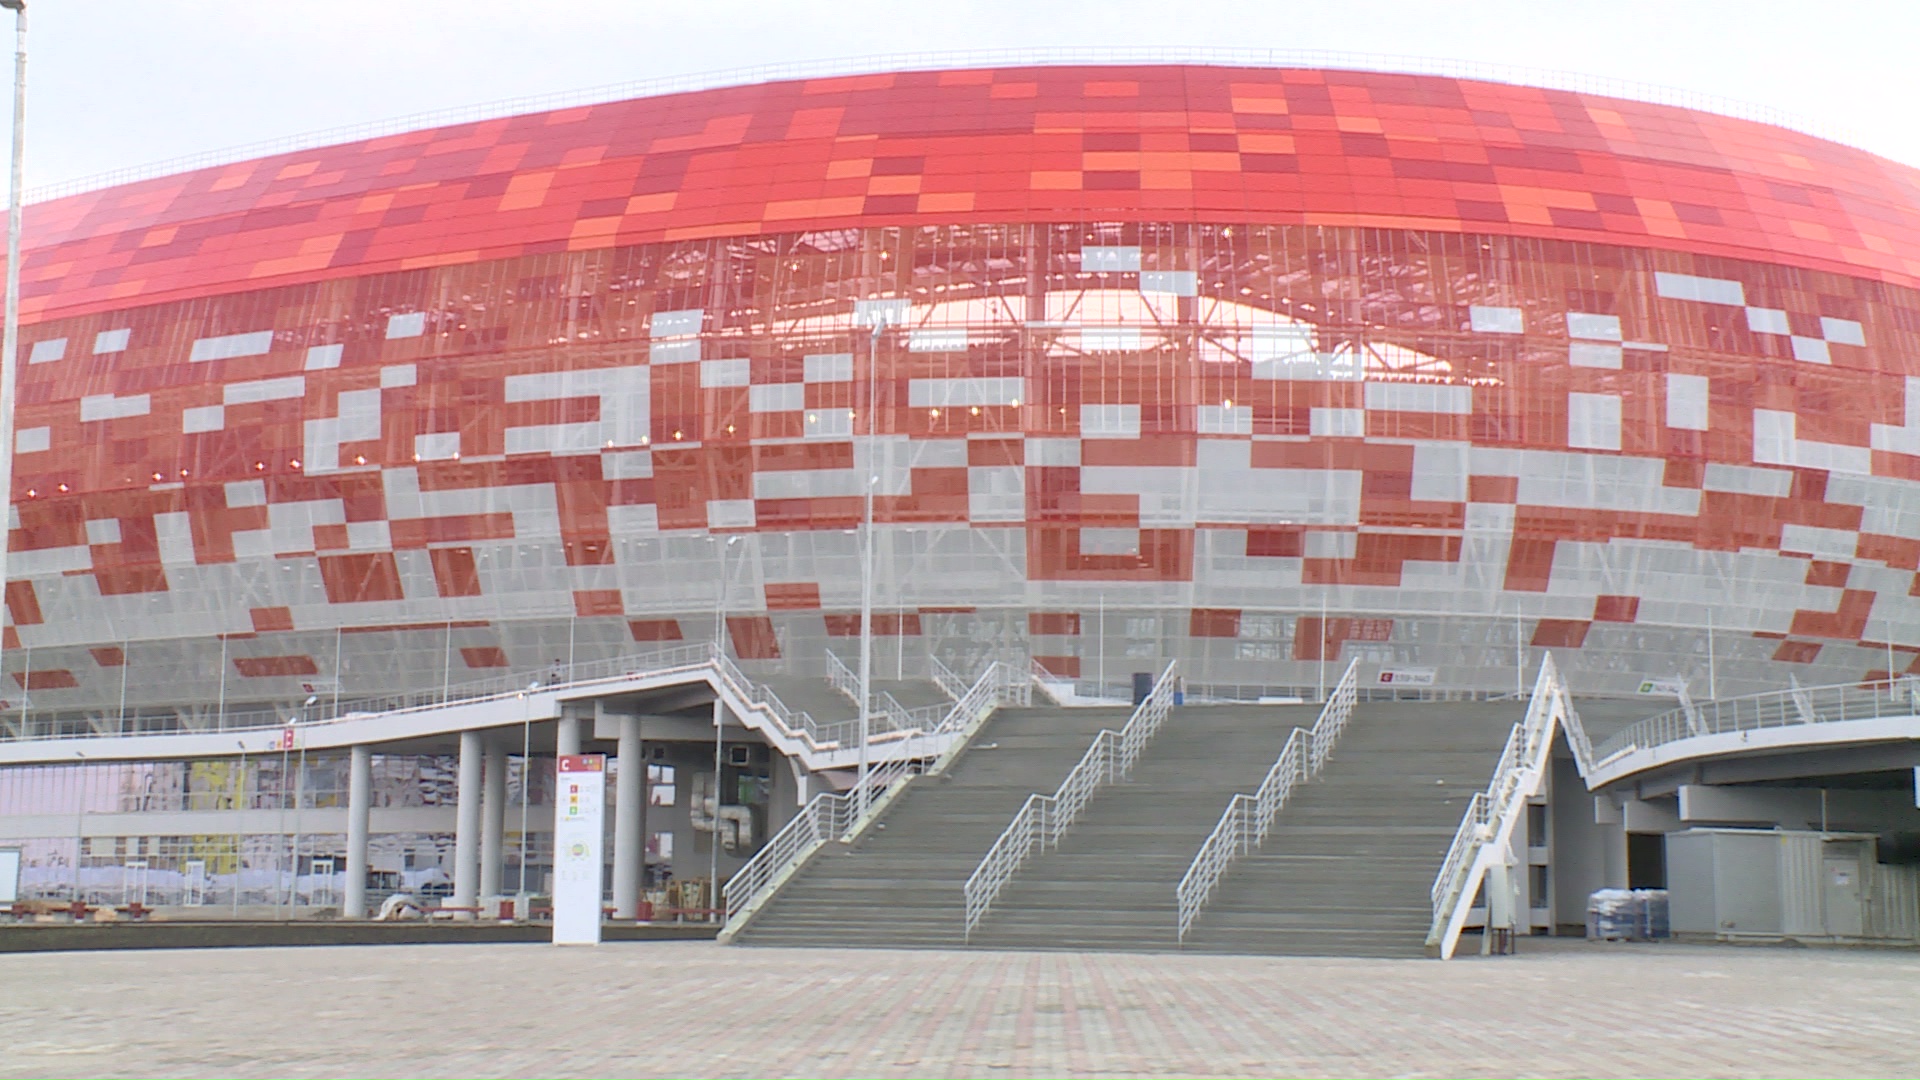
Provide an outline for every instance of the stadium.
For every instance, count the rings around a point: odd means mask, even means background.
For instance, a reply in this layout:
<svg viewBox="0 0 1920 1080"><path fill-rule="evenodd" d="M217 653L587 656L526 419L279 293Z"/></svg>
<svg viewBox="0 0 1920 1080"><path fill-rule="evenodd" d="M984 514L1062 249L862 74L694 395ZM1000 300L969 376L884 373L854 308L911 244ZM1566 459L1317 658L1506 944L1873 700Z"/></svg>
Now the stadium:
<svg viewBox="0 0 1920 1080"><path fill-rule="evenodd" d="M1049 792L1097 733L1160 707L1161 743L1231 746L1245 779L1217 770L1182 869L1230 794L1259 786L1293 728L1345 711L1300 778L1403 744L1468 759L1447 788L1430 876L1516 720L1527 728L1536 834L1613 829L1581 870L1515 874L1520 931L1577 923L1589 889L1644 877L1630 835L1792 818L1774 805L1685 816L1681 781L1647 782L1676 758L1607 767L1568 726L1574 699L1597 737L1659 714L1702 739L1769 716L1878 725L1767 759L1777 791L1796 776L1847 776L1859 836L1911 836L1905 682L1920 654L1920 172L1789 128L1666 104L1450 76L1189 63L891 70L730 86L428 127L84 190L27 207L7 613L0 812L42 892L124 893L128 864L241 907L319 907L364 888L367 784L373 785L375 870L449 879L460 911L498 893L538 893L553 850L526 808L552 799L534 759L597 747L647 755L657 793L615 842L614 909L628 917L678 847L683 877L729 878L807 805L889 763L916 770L1049 699L1064 758L1035 751L1019 791ZM859 811L904 789L889 815L932 812L906 782L857 788ZM704 670L700 687L639 680L647 657ZM506 698L540 704L480 722L453 714ZM1614 814L1576 823L1590 790L1612 790ZM983 721L967 694L988 683L1003 714ZM716 726L735 750L717 779ZM315 825L286 826L287 796Z"/></svg>

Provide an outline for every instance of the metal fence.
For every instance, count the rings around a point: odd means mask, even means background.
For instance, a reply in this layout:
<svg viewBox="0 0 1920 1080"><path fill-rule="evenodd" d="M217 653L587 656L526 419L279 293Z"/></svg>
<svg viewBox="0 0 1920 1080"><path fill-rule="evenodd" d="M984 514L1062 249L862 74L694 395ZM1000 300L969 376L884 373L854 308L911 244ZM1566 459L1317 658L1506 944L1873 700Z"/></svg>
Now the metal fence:
<svg viewBox="0 0 1920 1080"><path fill-rule="evenodd" d="M1901 678L1861 683L1779 690L1682 706L1640 721L1604 741L1595 752L1600 763L1632 751L1655 748L1681 739L1729 732L1750 731L1886 717L1914 716L1920 693L1920 680Z"/></svg>

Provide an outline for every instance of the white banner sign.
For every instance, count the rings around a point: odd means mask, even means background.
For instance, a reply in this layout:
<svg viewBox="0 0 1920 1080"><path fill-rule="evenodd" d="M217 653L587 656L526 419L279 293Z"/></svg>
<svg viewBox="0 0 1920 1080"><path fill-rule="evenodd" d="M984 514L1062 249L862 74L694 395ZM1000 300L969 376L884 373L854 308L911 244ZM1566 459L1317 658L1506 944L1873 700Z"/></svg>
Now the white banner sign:
<svg viewBox="0 0 1920 1080"><path fill-rule="evenodd" d="M18 899L17 887L21 860L20 851L16 849L0 849L0 903L11 904Z"/></svg>
<svg viewBox="0 0 1920 1080"><path fill-rule="evenodd" d="M1638 694L1651 696L1678 697L1685 691L1686 685L1685 680L1674 678L1656 678L1643 680L1638 689Z"/></svg>
<svg viewBox="0 0 1920 1080"><path fill-rule="evenodd" d="M1435 684L1436 670L1432 668L1382 668L1378 674L1377 679L1379 685L1388 685L1429 686Z"/></svg>
<svg viewBox="0 0 1920 1080"><path fill-rule="evenodd" d="M554 839L553 938L554 944L597 944L601 942L605 771L605 754L563 755L559 759Z"/></svg>

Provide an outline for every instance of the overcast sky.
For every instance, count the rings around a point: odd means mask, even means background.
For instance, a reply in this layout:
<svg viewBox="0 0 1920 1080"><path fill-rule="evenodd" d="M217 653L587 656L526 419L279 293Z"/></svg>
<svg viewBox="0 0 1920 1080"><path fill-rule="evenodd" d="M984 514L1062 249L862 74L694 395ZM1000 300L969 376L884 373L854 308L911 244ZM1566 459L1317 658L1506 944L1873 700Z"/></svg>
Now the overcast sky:
<svg viewBox="0 0 1920 1080"><path fill-rule="evenodd" d="M31 0L27 188L290 135L465 105L653 78L790 62L920 51L1075 45L1237 47L1329 50L1504 63L1658 84L1767 106L1849 130L1858 144L1910 163L1920 163L1919 3L1914 0L1456 0L1452 3L1375 0L813 0Z"/></svg>

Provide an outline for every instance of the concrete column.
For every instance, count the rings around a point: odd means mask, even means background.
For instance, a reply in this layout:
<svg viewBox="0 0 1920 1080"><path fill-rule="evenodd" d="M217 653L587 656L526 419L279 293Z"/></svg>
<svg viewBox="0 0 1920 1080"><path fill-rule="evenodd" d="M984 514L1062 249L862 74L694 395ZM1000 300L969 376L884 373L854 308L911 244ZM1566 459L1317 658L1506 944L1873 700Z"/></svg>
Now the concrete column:
<svg viewBox="0 0 1920 1080"><path fill-rule="evenodd" d="M363 919L368 916L366 887L368 878L371 787L371 754L369 745L356 745L351 748L349 778L345 893L343 916L349 919Z"/></svg>
<svg viewBox="0 0 1920 1080"><path fill-rule="evenodd" d="M642 758L641 719L636 715L621 717L617 749L618 781L615 793L613 871L612 888L614 919L635 919L641 892L643 856L642 812L646 791L646 765Z"/></svg>
<svg viewBox="0 0 1920 1080"><path fill-rule="evenodd" d="M461 731L459 749L454 886L451 907L475 907L477 899L478 850L481 830L482 740L478 730Z"/></svg>
<svg viewBox="0 0 1920 1080"><path fill-rule="evenodd" d="M581 751L580 718L572 706L563 703L556 727L556 756L578 755ZM564 801L559 795L559 787L556 774L553 786L554 796L550 826L557 836L558 823ZM557 759L554 766L557 774L558 764Z"/></svg>
<svg viewBox="0 0 1920 1080"><path fill-rule="evenodd" d="M507 756L504 746L489 742L484 749L482 783L482 813L479 860L479 896L484 899L501 894L506 793L507 789Z"/></svg>

